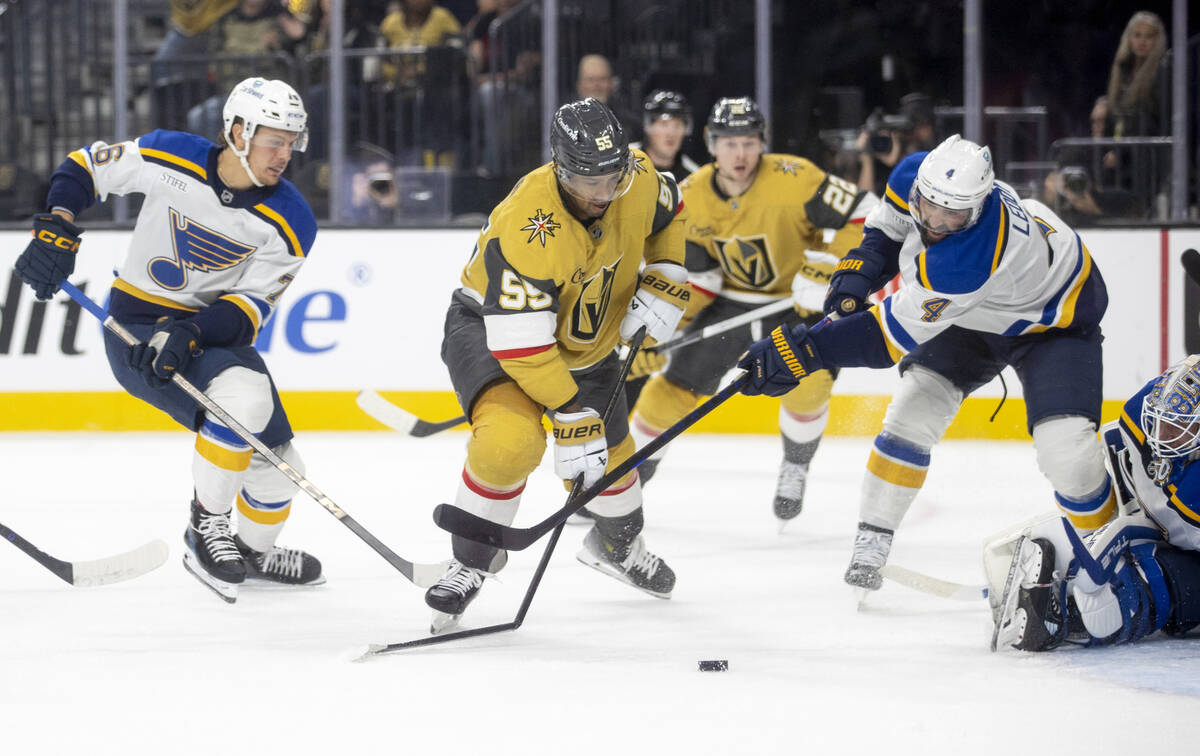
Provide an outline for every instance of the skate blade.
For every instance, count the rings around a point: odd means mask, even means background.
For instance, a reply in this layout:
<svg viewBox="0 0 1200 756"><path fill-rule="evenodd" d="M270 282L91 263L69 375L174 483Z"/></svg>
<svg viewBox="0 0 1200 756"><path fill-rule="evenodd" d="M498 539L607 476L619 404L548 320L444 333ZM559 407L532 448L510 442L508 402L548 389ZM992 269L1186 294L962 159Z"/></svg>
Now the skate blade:
<svg viewBox="0 0 1200 756"><path fill-rule="evenodd" d="M432 616L430 628L430 635L436 635L457 628L462 615L460 614L449 614L435 610Z"/></svg>
<svg viewBox="0 0 1200 756"><path fill-rule="evenodd" d="M863 587L855 586L853 592L856 611L862 611L865 605L867 598L874 592L871 590Z"/></svg>
<svg viewBox="0 0 1200 756"><path fill-rule="evenodd" d="M220 580L212 576L199 565L191 551L187 549L183 556L183 564L186 570L195 577L206 587L227 603L233 604L237 601L239 585Z"/></svg>
<svg viewBox="0 0 1200 756"><path fill-rule="evenodd" d="M651 596L662 599L671 599L671 593L656 592L636 584L622 572L606 561L597 559L585 549L577 553L577 560L583 564L636 589Z"/></svg>

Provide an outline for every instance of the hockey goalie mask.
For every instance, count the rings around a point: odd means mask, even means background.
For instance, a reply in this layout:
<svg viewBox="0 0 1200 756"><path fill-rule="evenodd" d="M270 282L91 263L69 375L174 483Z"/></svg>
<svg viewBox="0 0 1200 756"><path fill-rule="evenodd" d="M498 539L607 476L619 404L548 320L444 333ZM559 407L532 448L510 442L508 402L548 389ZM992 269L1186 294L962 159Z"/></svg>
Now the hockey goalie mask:
<svg viewBox="0 0 1200 756"><path fill-rule="evenodd" d="M1155 456L1161 459L1184 457L1200 449L1200 355L1191 355L1161 375L1143 401L1142 412L1142 428L1146 435L1147 442Z"/></svg>
<svg viewBox="0 0 1200 756"><path fill-rule="evenodd" d="M562 189L585 206L594 209L612 202L626 193L632 184L635 172L633 159L626 133L609 108L592 97L584 100L563 105L555 114L551 127L551 150L557 179Z"/></svg>
<svg viewBox="0 0 1200 756"><path fill-rule="evenodd" d="M287 145L294 152L305 152L308 141L307 115L300 97L291 86L280 80L267 80L260 77L253 77L244 80L234 87L223 108L223 133L227 143L255 185L260 187L264 185L252 171L247 160L251 143L272 149L279 149ZM289 146L283 140L262 135L256 136L257 129L263 126L298 134ZM246 146L240 151L235 147L232 131L234 123L239 117L243 124L243 135L246 140Z"/></svg>
<svg viewBox="0 0 1200 756"><path fill-rule="evenodd" d="M956 133L926 155L919 168L909 194L909 213L923 233L945 236L967 230L978 222L984 205L994 186L994 173L989 149L963 139Z"/></svg>

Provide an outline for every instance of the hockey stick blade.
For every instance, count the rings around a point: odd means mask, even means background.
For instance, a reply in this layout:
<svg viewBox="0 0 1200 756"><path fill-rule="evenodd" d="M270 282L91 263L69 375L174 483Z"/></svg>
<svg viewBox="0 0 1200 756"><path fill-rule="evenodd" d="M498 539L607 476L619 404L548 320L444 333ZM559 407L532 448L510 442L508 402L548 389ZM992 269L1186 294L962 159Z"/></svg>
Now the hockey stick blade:
<svg viewBox="0 0 1200 756"><path fill-rule="evenodd" d="M1181 262L1189 278L1195 283L1200 284L1200 252L1193 248L1189 248L1182 253L1181 258Z"/></svg>
<svg viewBox="0 0 1200 756"><path fill-rule="evenodd" d="M400 433L420 438L430 436L466 423L468 418L461 416L438 422L426 421L392 403L373 390L363 390L356 395L356 402L363 411L377 421Z"/></svg>
<svg viewBox="0 0 1200 756"><path fill-rule="evenodd" d="M359 523L307 478L247 429L216 402L180 374L176 373L171 378L173 384L194 400L198 405L224 425L306 494L356 535L394 568L417 586L427 588L436 582L448 563L430 564L415 563L401 557ZM83 292L67 280L63 280L60 285L63 291L101 322L104 328L113 333L131 347L141 343L138 339Z"/></svg>
<svg viewBox="0 0 1200 756"><path fill-rule="evenodd" d="M745 384L747 377L745 372L727 386L601 478L598 482L539 523L529 528L517 528L490 521L452 505L440 504L435 507L433 514L435 525L451 533L492 547L515 551L523 550L557 527L561 523L680 434L736 393Z"/></svg>
<svg viewBox="0 0 1200 756"><path fill-rule="evenodd" d="M75 586L91 587L129 580L152 571L165 563L168 556L168 548L164 541L157 539L131 551L99 559L76 562L62 560L45 553L0 522L0 535L64 581Z"/></svg>
<svg viewBox="0 0 1200 756"><path fill-rule="evenodd" d="M988 598L988 590L987 586L961 584L936 578L893 564L886 564L878 570L882 576L892 581L923 593L947 599L970 601Z"/></svg>

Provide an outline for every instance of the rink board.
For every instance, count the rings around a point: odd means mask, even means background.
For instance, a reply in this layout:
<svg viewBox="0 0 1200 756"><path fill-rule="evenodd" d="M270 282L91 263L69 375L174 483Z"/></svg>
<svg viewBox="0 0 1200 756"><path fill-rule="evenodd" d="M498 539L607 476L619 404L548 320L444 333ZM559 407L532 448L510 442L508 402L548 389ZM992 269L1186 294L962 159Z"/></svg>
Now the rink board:
<svg viewBox="0 0 1200 756"><path fill-rule="evenodd" d="M354 405L355 392L374 387L424 419L442 419L459 414L439 352L446 304L478 236L472 230L321 231L308 260L258 340L297 430L369 430L382 428ZM8 277L0 279L0 430L166 430L172 427L168 418L122 393L109 374L98 324L61 294L48 304L34 303L30 290ZM1184 355L1185 314L1185 275L1177 260L1184 249L1200 246L1200 228L1087 230L1081 235L1109 285L1110 305L1105 320L1105 417L1113 417L1121 402L1151 376ZM850 369L838 379L831 407L830 435L875 435L898 378L895 370ZM1005 439L1026 438L1020 385L1008 370L1008 398L990 423L1003 389L996 380L966 400L947 437ZM130 236L128 232L88 231L72 281L97 299L103 297ZM778 401L737 397L699 424L698 431L735 433L775 433ZM0 232L0 270L7 270L29 239L28 232Z"/></svg>

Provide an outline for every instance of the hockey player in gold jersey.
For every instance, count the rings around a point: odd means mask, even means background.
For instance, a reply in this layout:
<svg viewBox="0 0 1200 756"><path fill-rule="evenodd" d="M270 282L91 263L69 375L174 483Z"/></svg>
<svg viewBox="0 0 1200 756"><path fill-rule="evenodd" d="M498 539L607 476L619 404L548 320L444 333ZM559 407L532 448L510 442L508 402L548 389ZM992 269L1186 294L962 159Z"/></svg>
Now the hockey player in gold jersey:
<svg viewBox="0 0 1200 756"><path fill-rule="evenodd" d="M751 342L781 323L818 322L824 294L836 262L862 239L862 220L879 199L836 176L828 174L806 159L786 154L765 154L768 132L762 113L749 97L720 99L711 112L704 135L714 161L700 168L681 184L684 204L690 209L686 235L686 261L693 293L687 331L695 331L785 297L795 298L795 310L773 316L672 353L665 369L648 382L637 402L630 425L640 448L685 416L701 399L715 393L720 379ZM823 370L784 397L779 414L784 450L773 509L782 526L801 511L808 467L824 430L834 376ZM653 475L659 459L652 458L640 467L643 483Z"/></svg>
<svg viewBox="0 0 1200 756"><path fill-rule="evenodd" d="M634 444L628 433L628 410L622 395L607 427L599 414L620 373L614 348L645 325L647 345L672 337L689 297L683 260L685 215L678 188L670 174L659 174L644 153L629 148L625 132L608 107L591 98L561 106L550 124L553 161L525 175L490 215L448 307L442 353L458 398L472 425L456 506L505 525L513 522L526 480L541 459L547 446L541 416L548 415L554 429L555 472L568 483L581 474L586 487L633 453ZM658 597L669 598L675 581L673 570L643 546L640 483L635 470L611 486L590 505L596 519L577 558L584 563ZM454 560L441 581L426 592L426 603L435 610L434 630L448 626L474 598L486 576L504 567L507 553L454 536Z"/></svg>

